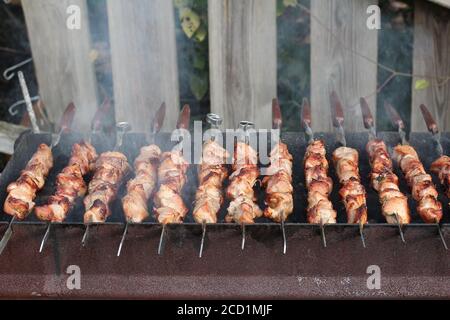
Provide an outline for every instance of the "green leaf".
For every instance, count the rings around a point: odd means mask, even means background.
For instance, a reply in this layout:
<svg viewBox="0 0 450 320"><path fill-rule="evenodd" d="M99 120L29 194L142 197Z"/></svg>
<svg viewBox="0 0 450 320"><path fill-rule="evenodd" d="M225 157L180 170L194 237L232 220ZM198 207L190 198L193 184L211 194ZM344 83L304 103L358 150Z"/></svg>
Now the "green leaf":
<svg viewBox="0 0 450 320"><path fill-rule="evenodd" d="M197 42L203 42L206 37L207 33L207 31L203 24L202 23L195 33L194 38Z"/></svg>
<svg viewBox="0 0 450 320"><path fill-rule="evenodd" d="M192 74L190 80L190 87L191 91L197 100L201 100L205 95L207 93L209 84L208 81L208 75L207 73L203 73L201 74Z"/></svg>
<svg viewBox="0 0 450 320"><path fill-rule="evenodd" d="M200 19L199 15L190 9L188 8L184 8L180 10L179 15L181 23L182 28L184 32L188 38L192 38L192 37L198 29L200 25Z"/></svg>
<svg viewBox="0 0 450 320"><path fill-rule="evenodd" d="M415 90L423 90L429 87L430 86L430 82L428 80L422 79L420 79L415 82Z"/></svg>
<svg viewBox="0 0 450 320"><path fill-rule="evenodd" d="M193 66L195 69L204 70L206 66L206 56L200 52L196 52L193 57Z"/></svg>
<svg viewBox="0 0 450 320"><path fill-rule="evenodd" d="M286 7L294 7L298 5L298 0L283 0L283 5Z"/></svg>
<svg viewBox="0 0 450 320"><path fill-rule="evenodd" d="M284 13L285 7L283 4L283 0L277 0L276 14L278 18L280 16Z"/></svg>

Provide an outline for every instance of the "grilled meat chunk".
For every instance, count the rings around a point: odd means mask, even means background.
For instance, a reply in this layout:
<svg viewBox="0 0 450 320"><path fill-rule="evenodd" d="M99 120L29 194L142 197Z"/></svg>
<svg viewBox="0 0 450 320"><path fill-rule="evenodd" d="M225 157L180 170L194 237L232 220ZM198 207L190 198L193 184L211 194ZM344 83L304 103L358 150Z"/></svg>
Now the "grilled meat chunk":
<svg viewBox="0 0 450 320"><path fill-rule="evenodd" d="M40 144L37 150L29 161L17 180L9 184L7 188L7 196L4 205L4 212L15 217L20 220L25 219L33 209L35 205L34 200L37 192L43 188L47 176L53 165L53 158L51 148L45 144Z"/></svg>

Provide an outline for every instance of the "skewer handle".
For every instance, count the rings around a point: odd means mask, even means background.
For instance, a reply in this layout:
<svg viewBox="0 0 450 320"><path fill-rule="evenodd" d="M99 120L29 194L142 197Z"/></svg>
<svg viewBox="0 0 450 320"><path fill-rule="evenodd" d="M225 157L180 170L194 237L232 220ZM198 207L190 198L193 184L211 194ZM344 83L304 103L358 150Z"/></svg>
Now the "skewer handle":
<svg viewBox="0 0 450 320"><path fill-rule="evenodd" d="M426 124L428 131L434 135L438 133L439 131L438 126L433 117L426 106L423 104L421 104L420 107L422 114Z"/></svg>
<svg viewBox="0 0 450 320"><path fill-rule="evenodd" d="M302 103L302 107L301 118L303 127L306 129L311 126L311 108L309 102L307 98L304 98Z"/></svg>
<svg viewBox="0 0 450 320"><path fill-rule="evenodd" d="M330 96L330 103L331 111L333 126L337 128L342 127L344 122L344 115L342 105L335 91L332 91L331 95Z"/></svg>
<svg viewBox="0 0 450 320"><path fill-rule="evenodd" d="M110 111L111 109L111 105L110 101L108 97L105 97L105 98L101 106L97 109L92 121L91 130L93 133L100 131L102 128L104 119Z"/></svg>
<svg viewBox="0 0 450 320"><path fill-rule="evenodd" d="M72 102L70 103L69 103L60 119L60 131L64 133L65 132L69 131L72 125L74 119L76 108L73 102Z"/></svg>
<svg viewBox="0 0 450 320"><path fill-rule="evenodd" d="M400 130L404 130L405 128L404 122L403 121L398 113L395 109L390 103L386 102L384 103L384 107L390 119L394 126L397 126Z"/></svg>
<svg viewBox="0 0 450 320"><path fill-rule="evenodd" d="M177 124L177 129L184 129L188 130L190 125L190 107L187 103L186 105L184 105L180 113Z"/></svg>
<svg viewBox="0 0 450 320"><path fill-rule="evenodd" d="M272 101L272 125L273 129L281 129L282 125L282 116L280 107L279 102L277 98L274 98Z"/></svg>
<svg viewBox="0 0 450 320"><path fill-rule="evenodd" d="M369 129L374 128L375 124L375 122L371 112L368 104L365 98L361 97L360 100L360 106L363 118L364 127L369 130Z"/></svg>
<svg viewBox="0 0 450 320"><path fill-rule="evenodd" d="M164 122L166 111L166 106L165 102L163 102L156 112L154 118L152 125L152 133L154 134L158 133L161 129Z"/></svg>

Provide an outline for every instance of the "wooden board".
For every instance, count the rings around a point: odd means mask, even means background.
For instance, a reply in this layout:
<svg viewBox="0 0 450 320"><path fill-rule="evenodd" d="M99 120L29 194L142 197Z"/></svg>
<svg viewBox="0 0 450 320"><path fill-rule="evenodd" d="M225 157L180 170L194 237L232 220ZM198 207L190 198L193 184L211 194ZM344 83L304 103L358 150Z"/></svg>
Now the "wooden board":
<svg viewBox="0 0 450 320"><path fill-rule="evenodd" d="M23 126L5 122L0 120L0 153L3 153L11 155L14 151L14 143L21 133L28 129Z"/></svg>
<svg viewBox="0 0 450 320"><path fill-rule="evenodd" d="M167 110L164 125L164 129L174 129L179 109L179 93L175 35L174 14L172 1L162 0L133 0L132 2L120 0L107 0L113 77L116 117L116 121L128 121L135 131L149 131L153 115L162 102L166 102Z"/></svg>
<svg viewBox="0 0 450 320"><path fill-rule="evenodd" d="M446 10L434 5L420 1L415 1L414 36L414 46L413 73L419 75L428 75L438 77L445 77L450 76L450 10ZM425 123L419 109L420 104L425 104L433 115L438 124L441 131L450 131L450 79L443 85L438 85L441 81L428 79L431 85L427 89L419 90L415 90L415 82L420 79L420 76L414 78L412 82L412 113L411 126L413 131L426 131Z"/></svg>
<svg viewBox="0 0 450 320"><path fill-rule="evenodd" d="M276 95L277 68L276 63L276 5L275 0L245 0L213 0L208 2L209 39L211 110L224 118L224 128L236 128L240 120L250 120L255 122L258 128L271 128L271 101Z"/></svg>
<svg viewBox="0 0 450 320"><path fill-rule="evenodd" d="M366 21L369 16L366 12L368 6L378 2L370 0L313 0L311 4L311 55L311 92L312 126L315 131L332 131L332 125L330 114L330 104L329 95L332 90L336 91L342 103L344 110L346 131L363 131L363 124L359 104L359 97L372 94L376 91L377 81L377 65L351 52L354 50L368 57L373 61L377 61L377 53L378 43L377 30L369 30L366 25ZM372 95L368 100L369 105L375 119L376 95Z"/></svg>
<svg viewBox="0 0 450 320"><path fill-rule="evenodd" d="M97 85L93 66L89 57L90 47L90 40L86 0L49 0L43 1L23 0L22 4L25 15L27 26L39 87L39 93L46 107L51 122L57 123L66 107L70 102L74 102L77 108L73 126L74 130L89 131L91 121L97 107ZM65 12L70 5L77 5L80 9L80 29L70 30L67 26L66 22L69 15Z"/></svg>

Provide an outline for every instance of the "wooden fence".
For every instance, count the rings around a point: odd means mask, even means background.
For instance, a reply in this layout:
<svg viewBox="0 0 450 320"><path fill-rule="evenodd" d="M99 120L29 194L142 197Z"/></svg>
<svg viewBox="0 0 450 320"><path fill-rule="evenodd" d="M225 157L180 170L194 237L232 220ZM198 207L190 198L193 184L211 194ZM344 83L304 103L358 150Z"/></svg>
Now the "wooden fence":
<svg viewBox="0 0 450 320"><path fill-rule="evenodd" d="M224 126L233 127L242 119L255 121L258 127L271 127L270 101L277 93L277 73L276 0L208 0L208 12L211 110L224 116ZM107 0L116 119L130 121L134 130L145 131L149 129L151 116L163 100L168 106L166 128L173 128L179 108L179 89L177 63L177 50L175 38L173 2L166 0L135 0L131 2L120 0ZM329 93L335 89L343 103L347 118L346 129L350 131L362 131L362 122L351 119L361 119L358 104L359 97L367 96L374 115L376 111L378 30L368 30L366 23L368 6L377 2L372 0L311 0L311 97L314 130L331 131L331 120L329 116ZM69 101L74 101L81 110L75 120L79 128L86 130L98 101L92 62L89 58L89 35L86 0L22 0L28 27L41 95L52 119L57 119ZM447 78L450 74L450 21L438 13L445 8L424 0L415 0L413 74ZM429 80L432 85L422 90L412 89L412 109L411 130L424 131L425 127L418 109L420 103L426 104L438 121L442 130L450 131L450 81ZM82 27L79 31L64 28L68 4L77 4L81 7ZM440 5L450 7L450 0L439 0ZM143 11L149 14L137 14Z"/></svg>

